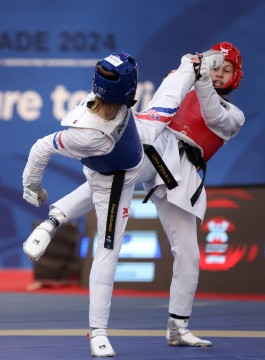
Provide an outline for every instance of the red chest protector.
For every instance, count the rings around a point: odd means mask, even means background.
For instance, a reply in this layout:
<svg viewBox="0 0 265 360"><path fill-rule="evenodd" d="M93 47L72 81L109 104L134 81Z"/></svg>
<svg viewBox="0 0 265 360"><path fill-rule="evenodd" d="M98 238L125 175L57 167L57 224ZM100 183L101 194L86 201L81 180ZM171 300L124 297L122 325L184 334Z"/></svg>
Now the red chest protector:
<svg viewBox="0 0 265 360"><path fill-rule="evenodd" d="M180 107L177 112L168 126L170 129L176 131L181 139L189 144L194 146L194 143L201 149L204 160L208 161L215 153L224 143L223 139L222 139L210 130L206 125L201 114L200 105L196 94L194 89L187 94L182 102Z"/></svg>

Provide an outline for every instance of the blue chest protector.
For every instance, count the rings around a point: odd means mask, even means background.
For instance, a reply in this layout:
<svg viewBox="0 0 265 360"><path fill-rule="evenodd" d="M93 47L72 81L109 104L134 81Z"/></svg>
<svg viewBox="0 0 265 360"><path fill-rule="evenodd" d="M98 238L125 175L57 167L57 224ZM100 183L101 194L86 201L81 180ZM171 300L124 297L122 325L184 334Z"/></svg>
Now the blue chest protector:
<svg viewBox="0 0 265 360"><path fill-rule="evenodd" d="M141 160L142 156L142 146L136 126L133 114L129 111L116 129L116 136L114 136L115 140L116 140L115 145L112 150L108 153L103 155L84 158L80 159L82 163L89 168L102 174L111 174L120 170L125 170L130 169L138 165Z"/></svg>

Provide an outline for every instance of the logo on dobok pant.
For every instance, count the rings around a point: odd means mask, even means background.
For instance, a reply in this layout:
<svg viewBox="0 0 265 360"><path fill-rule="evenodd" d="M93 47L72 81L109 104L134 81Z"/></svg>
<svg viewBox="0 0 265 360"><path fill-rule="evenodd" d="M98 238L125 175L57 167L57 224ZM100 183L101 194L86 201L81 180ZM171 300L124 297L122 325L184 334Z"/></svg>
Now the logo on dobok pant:
<svg viewBox="0 0 265 360"><path fill-rule="evenodd" d="M129 217L129 208L123 208L123 212L122 217L124 218Z"/></svg>

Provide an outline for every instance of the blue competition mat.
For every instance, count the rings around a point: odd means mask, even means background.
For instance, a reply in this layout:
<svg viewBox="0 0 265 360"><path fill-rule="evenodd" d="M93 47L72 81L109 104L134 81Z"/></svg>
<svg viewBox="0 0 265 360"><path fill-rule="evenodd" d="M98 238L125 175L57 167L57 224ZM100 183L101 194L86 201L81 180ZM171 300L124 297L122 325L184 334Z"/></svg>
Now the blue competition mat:
<svg viewBox="0 0 265 360"><path fill-rule="evenodd" d="M113 297L109 329L110 340L117 354L117 359L132 360L140 359L149 360L186 359L212 359L216 360L233 359L259 360L265 358L265 303L248 301L216 301L196 300L190 322L190 328L194 334L212 341L214 346L210 348L180 347L169 347L165 340L165 334L167 318L167 298ZM88 310L89 298L85 296L61 295L17 294L2 294L0 296L0 344L1 360L55 360L64 359L79 360L91 358L89 344L86 335L88 327Z"/></svg>

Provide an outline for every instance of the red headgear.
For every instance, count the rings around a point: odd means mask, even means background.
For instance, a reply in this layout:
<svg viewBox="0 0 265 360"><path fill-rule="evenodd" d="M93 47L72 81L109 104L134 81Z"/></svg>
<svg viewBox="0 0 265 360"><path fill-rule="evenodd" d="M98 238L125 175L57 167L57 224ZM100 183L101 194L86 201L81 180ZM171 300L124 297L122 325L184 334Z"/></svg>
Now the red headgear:
<svg viewBox="0 0 265 360"><path fill-rule="evenodd" d="M232 89L236 89L239 85L243 75L242 68L242 60L240 52L234 45L228 42L222 42L216 44L211 47L212 50L216 50L220 51L224 54L225 58L226 61L230 61L234 66L234 72L233 76L229 82L223 87L225 88L232 87Z"/></svg>

